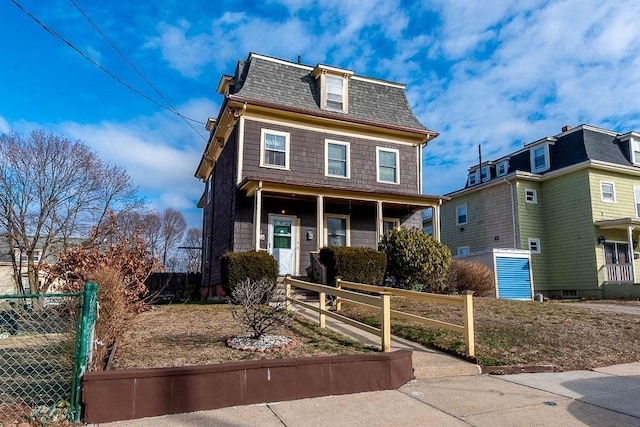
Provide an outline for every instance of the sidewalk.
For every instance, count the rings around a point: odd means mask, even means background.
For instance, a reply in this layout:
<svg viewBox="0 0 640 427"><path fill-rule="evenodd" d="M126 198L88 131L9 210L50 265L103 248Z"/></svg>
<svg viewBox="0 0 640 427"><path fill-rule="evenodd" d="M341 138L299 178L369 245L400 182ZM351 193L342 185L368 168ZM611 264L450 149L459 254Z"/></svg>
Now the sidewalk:
<svg viewBox="0 0 640 427"><path fill-rule="evenodd" d="M365 427L412 426L634 426L640 425L640 362L589 371L576 371L561 373L542 373L499 376L479 375L414 380L397 390L324 397L286 402L254 405L104 424L109 427L129 426L133 427L224 426L232 427L249 426L309 427L324 426L361 426Z"/></svg>

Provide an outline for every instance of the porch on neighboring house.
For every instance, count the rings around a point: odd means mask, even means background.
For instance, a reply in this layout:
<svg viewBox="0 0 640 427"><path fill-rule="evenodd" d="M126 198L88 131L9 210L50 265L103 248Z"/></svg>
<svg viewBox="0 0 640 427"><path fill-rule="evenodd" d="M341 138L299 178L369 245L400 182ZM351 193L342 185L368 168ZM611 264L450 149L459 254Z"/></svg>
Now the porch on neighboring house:
<svg viewBox="0 0 640 427"><path fill-rule="evenodd" d="M363 190L348 190L328 187L270 182L259 180L247 180L240 186L252 204L251 237L248 249L269 251L278 261L281 275L301 276L312 264L312 258L322 247L330 245L343 246L376 247L382 236L388 229L401 226L422 227L422 209L434 208L434 239L439 240L438 212L442 199L434 196L376 192Z"/></svg>
<svg viewBox="0 0 640 427"><path fill-rule="evenodd" d="M638 286L637 274L638 266L636 265L638 242L640 226L640 219L634 218L621 218L617 219L597 221L593 224L598 228L597 244L602 247L602 260L597 261L604 273L603 289L605 293L614 294L618 297L635 297L640 296L640 286Z"/></svg>

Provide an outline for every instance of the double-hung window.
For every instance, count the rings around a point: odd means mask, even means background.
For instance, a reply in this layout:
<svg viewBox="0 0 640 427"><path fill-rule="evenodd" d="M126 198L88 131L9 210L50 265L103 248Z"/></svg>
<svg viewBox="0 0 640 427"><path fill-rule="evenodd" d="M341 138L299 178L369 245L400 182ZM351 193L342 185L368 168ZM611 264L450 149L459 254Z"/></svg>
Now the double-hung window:
<svg viewBox="0 0 640 427"><path fill-rule="evenodd" d="M634 195L636 211L636 217L640 218L640 187L634 187Z"/></svg>
<svg viewBox="0 0 640 427"><path fill-rule="evenodd" d="M456 225L463 225L467 224L468 219L467 216L467 205L466 204L462 205L456 206Z"/></svg>
<svg viewBox="0 0 640 427"><path fill-rule="evenodd" d="M631 139L630 142L632 159L632 163L636 165L640 165L640 140L638 139Z"/></svg>
<svg viewBox="0 0 640 427"><path fill-rule="evenodd" d="M326 108L332 110L340 111L344 111L344 78L337 76L327 74L325 77L325 98Z"/></svg>
<svg viewBox="0 0 640 427"><path fill-rule="evenodd" d="M261 166L266 167L285 169L289 169L289 133L265 129L262 129L261 134Z"/></svg>
<svg viewBox="0 0 640 427"><path fill-rule="evenodd" d="M508 162L506 161L502 161L504 162L500 162L497 167L497 176L503 176L507 174L508 168Z"/></svg>
<svg viewBox="0 0 640 427"><path fill-rule="evenodd" d="M325 216L326 242L328 246L350 246L349 231L349 215L344 215L329 214Z"/></svg>
<svg viewBox="0 0 640 427"><path fill-rule="evenodd" d="M616 202L615 193L615 187L613 183L606 182L602 182L600 183L601 195L601 199L603 202L614 203Z"/></svg>
<svg viewBox="0 0 640 427"><path fill-rule="evenodd" d="M529 238L528 241L528 245L529 249L532 254L540 254L541 252L540 243L540 239L538 238Z"/></svg>
<svg viewBox="0 0 640 427"><path fill-rule="evenodd" d="M534 189L525 189L525 202L531 204L537 204L537 191Z"/></svg>
<svg viewBox="0 0 640 427"><path fill-rule="evenodd" d="M531 154L531 171L534 173L543 172L549 169L549 144L545 144L532 148L530 152Z"/></svg>
<svg viewBox="0 0 640 427"><path fill-rule="evenodd" d="M333 177L348 178L350 177L350 147L349 143L336 141L326 140L325 143L325 175Z"/></svg>
<svg viewBox="0 0 640 427"><path fill-rule="evenodd" d="M377 178L378 182L397 184L399 184L399 151L395 149L392 149L377 147L376 151L377 165Z"/></svg>

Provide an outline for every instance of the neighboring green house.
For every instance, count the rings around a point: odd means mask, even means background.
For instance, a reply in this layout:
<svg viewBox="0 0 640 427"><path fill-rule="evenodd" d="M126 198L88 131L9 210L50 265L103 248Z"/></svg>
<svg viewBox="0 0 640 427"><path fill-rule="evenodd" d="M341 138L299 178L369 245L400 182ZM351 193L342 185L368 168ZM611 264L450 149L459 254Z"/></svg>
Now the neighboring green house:
<svg viewBox="0 0 640 427"><path fill-rule="evenodd" d="M630 132L622 134L588 125L564 126L560 134L540 139L507 156L470 167L465 188L447 195L452 199L441 207L441 239L454 253L460 256L496 248L529 249L531 254L535 291L550 297L640 298L640 262L637 254L640 231L640 133Z"/></svg>

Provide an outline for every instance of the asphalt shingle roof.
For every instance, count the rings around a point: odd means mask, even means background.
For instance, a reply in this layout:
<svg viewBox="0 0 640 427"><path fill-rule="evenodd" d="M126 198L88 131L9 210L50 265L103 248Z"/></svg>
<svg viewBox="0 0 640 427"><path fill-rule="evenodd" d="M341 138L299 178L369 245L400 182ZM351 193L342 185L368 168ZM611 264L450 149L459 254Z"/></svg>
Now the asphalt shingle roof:
<svg viewBox="0 0 640 427"><path fill-rule="evenodd" d="M396 84L371 79L363 80L351 78L348 83L348 113L334 112L321 109L319 80L312 76L313 67L303 66L253 55L246 61L239 61L236 70L235 85L229 94L246 100L253 100L306 111L312 113L332 114L338 117L351 118L371 122L396 126L424 131L427 130L415 117L409 105L404 89Z"/></svg>

